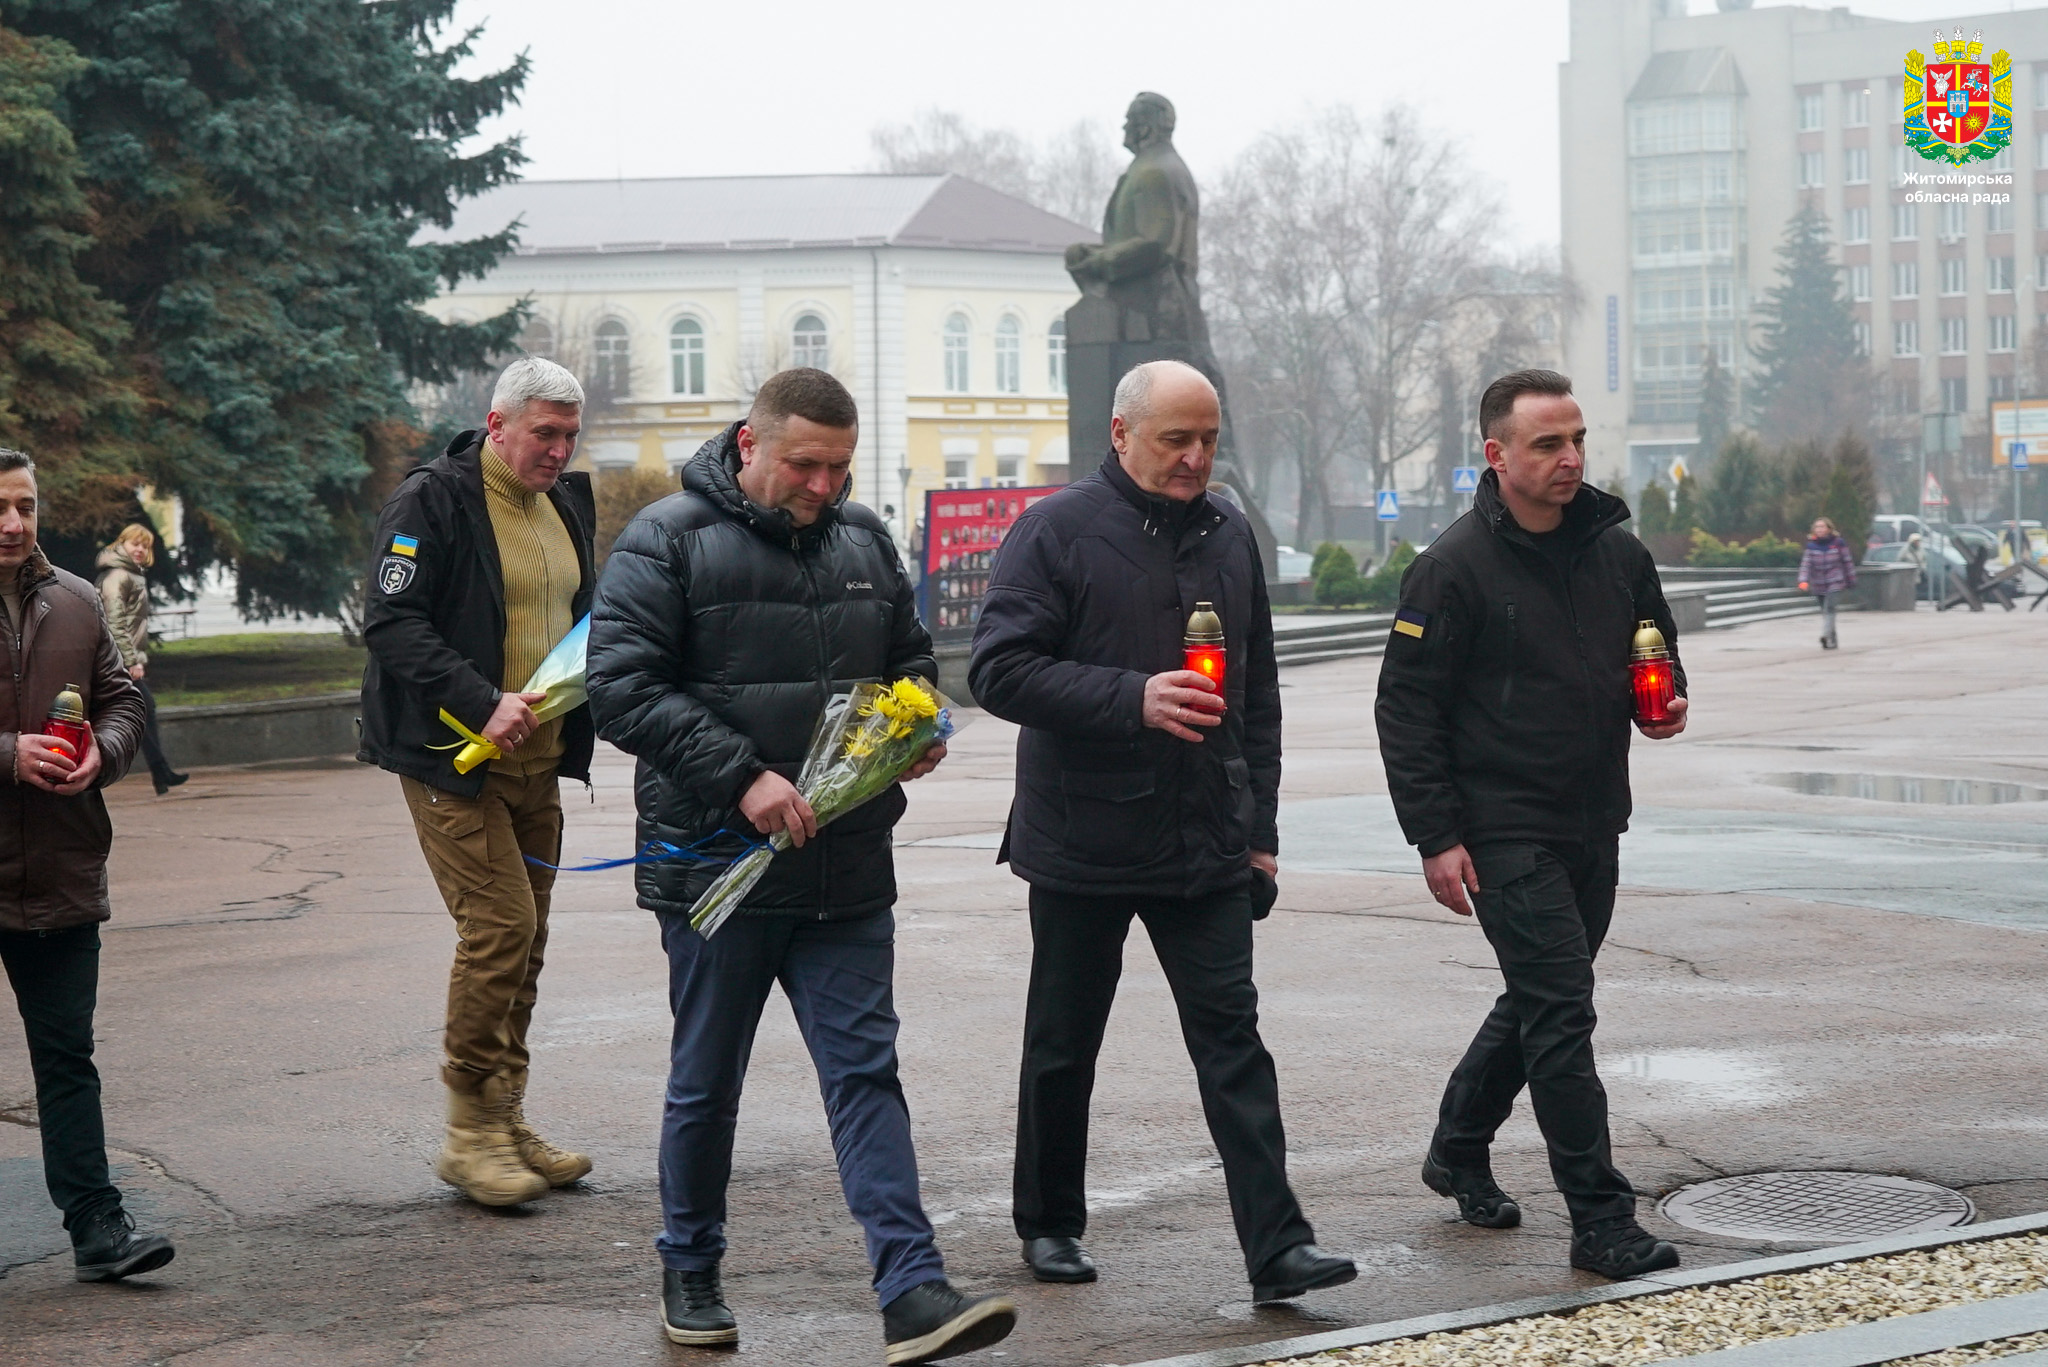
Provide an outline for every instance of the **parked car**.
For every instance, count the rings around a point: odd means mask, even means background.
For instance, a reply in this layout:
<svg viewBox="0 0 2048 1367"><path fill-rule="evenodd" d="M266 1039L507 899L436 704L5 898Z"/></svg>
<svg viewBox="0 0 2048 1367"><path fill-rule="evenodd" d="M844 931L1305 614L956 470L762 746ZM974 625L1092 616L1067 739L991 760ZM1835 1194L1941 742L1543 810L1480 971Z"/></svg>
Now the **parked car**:
<svg viewBox="0 0 2048 1367"><path fill-rule="evenodd" d="M1307 582L1311 580L1313 557L1311 553L1297 550L1290 546L1276 546L1276 572L1275 581L1280 583Z"/></svg>
<svg viewBox="0 0 2048 1367"><path fill-rule="evenodd" d="M1922 534L1923 540L1928 540L1933 529L1919 516L1903 514L1879 514L1873 518L1869 538L1869 545L1873 547L1890 544L1902 544L1914 533Z"/></svg>
<svg viewBox="0 0 2048 1367"><path fill-rule="evenodd" d="M1948 576L1951 581L1958 580L1966 573L1967 561L1955 545L1937 536L1923 535L1923 551L1926 558L1919 581L1916 597L1934 601L1936 588L1935 581L1937 557L1946 563ZM1875 546L1865 555L1863 563L1869 565L1895 564L1902 559L1906 548L1902 541Z"/></svg>

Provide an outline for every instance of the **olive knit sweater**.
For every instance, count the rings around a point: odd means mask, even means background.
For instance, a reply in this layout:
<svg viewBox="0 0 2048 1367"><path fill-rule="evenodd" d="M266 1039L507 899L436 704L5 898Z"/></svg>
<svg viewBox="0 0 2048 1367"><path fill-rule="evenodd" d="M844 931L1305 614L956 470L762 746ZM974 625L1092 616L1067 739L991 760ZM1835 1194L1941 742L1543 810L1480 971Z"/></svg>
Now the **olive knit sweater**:
<svg viewBox="0 0 2048 1367"><path fill-rule="evenodd" d="M488 511L500 558L505 594L504 674L500 686L507 692L519 690L550 651L573 627L572 608L581 573L574 541L546 494L529 491L488 441L482 452L482 470ZM533 774L553 765L563 752L561 718L544 722L513 754L492 763L495 771L519 775Z"/></svg>

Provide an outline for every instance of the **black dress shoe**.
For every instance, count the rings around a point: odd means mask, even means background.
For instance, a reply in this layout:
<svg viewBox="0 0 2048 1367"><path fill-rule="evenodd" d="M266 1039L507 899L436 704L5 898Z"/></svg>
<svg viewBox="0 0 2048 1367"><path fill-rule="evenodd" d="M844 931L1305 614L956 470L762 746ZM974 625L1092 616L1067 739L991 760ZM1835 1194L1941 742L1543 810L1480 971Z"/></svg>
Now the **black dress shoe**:
<svg viewBox="0 0 2048 1367"><path fill-rule="evenodd" d="M112 1206L81 1218L71 1229L76 1279L81 1282L109 1281L153 1271L171 1262L176 1254L172 1242L163 1236L137 1234L132 1217L121 1206Z"/></svg>
<svg viewBox="0 0 2048 1367"><path fill-rule="evenodd" d="M886 1362L892 1367L935 1361L984 1348L1004 1339L1015 1326L1016 1308L1009 1299L996 1295L967 1298L942 1277L919 1285L895 1298L884 1307Z"/></svg>
<svg viewBox="0 0 2048 1367"><path fill-rule="evenodd" d="M1518 1226L1522 1217L1518 1204L1500 1189L1489 1172L1457 1171L1440 1162L1433 1149L1425 1158L1421 1173L1424 1185L1439 1195L1456 1199L1461 1217L1468 1223L1483 1228L1503 1229Z"/></svg>
<svg viewBox="0 0 2048 1367"><path fill-rule="evenodd" d="M1628 1280L1648 1273L1678 1266L1681 1258L1677 1249L1671 1242L1657 1239L1642 1228L1633 1217L1623 1216L1591 1224L1574 1231L1570 1255L1571 1266L1617 1281Z"/></svg>
<svg viewBox="0 0 2048 1367"><path fill-rule="evenodd" d="M1350 1259L1326 1254L1310 1242L1288 1249L1272 1260L1253 1281L1253 1301L1261 1304L1288 1300L1308 1292L1351 1282L1356 1276L1356 1266Z"/></svg>
<svg viewBox="0 0 2048 1367"><path fill-rule="evenodd" d="M1097 1270L1090 1257L1078 1240L1070 1237L1042 1237L1023 1241L1022 1251L1024 1259L1037 1281L1055 1283L1085 1283L1097 1280Z"/></svg>
<svg viewBox="0 0 2048 1367"><path fill-rule="evenodd" d="M692 1346L737 1345L739 1337L735 1317L724 1303L719 1270L715 1267L706 1270L688 1271L664 1269L662 1303L665 1333L670 1342Z"/></svg>

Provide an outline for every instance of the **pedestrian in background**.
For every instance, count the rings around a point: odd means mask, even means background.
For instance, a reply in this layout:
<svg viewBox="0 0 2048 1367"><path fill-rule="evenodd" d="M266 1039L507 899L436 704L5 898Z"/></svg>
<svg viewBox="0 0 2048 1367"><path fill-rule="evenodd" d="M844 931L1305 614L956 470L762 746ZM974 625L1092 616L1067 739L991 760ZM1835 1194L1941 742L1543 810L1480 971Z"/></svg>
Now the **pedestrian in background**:
<svg viewBox="0 0 2048 1367"><path fill-rule="evenodd" d="M1684 675L1676 656L1677 635L1649 550L1622 526L1631 514L1623 501L1583 483L1585 421L1565 375L1525 369L1489 384L1478 411L1487 463L1471 508L1423 551L1405 572L1380 676L1376 720L1393 805L1437 901L1461 916L1474 913L1496 954L1505 988L1450 1078L1422 1170L1425 1186L1457 1201L1462 1219L1485 1228L1514 1227L1522 1212L1493 1179L1489 1147L1525 1085L1573 1226L1570 1264L1619 1280L1678 1264L1678 1251L1637 1224L1635 1191L1612 1160L1606 1098L1594 1061L1593 962L1610 924L1618 877L1618 838L1629 820L1630 651L1639 621L1654 621L1670 645L1678 692L1670 724L1641 727L1646 738L1674 737L1685 727Z"/></svg>
<svg viewBox="0 0 2048 1367"><path fill-rule="evenodd" d="M1019 726L1015 799L999 859L1028 883L1033 948L1020 1075L1012 1217L1026 1263L1041 1282L1092 1282L1097 1269L1083 1247L1088 1121L1097 1062L1133 916L1143 922L1170 985L1227 1189L1254 1301L1274 1302L1352 1280L1354 1263L1322 1252L1289 1184L1275 1064L1258 1034L1252 924L1271 907L1277 872L1277 792L1281 770L1281 698L1262 560L1243 512L1208 492L1222 412L1214 386L1190 365L1164 360L1134 367L1115 388L1111 452L1098 471L1026 509L1001 543L973 643L969 681L978 703ZM1225 630L1227 667L1221 692L1202 674L1182 668L1184 632L1198 602L1214 603Z"/></svg>
<svg viewBox="0 0 2048 1367"><path fill-rule="evenodd" d="M448 990L441 1075L447 1090L447 1124L436 1175L482 1205L515 1205L589 1174L591 1160L543 1140L524 1117L531 1054L527 1039L546 947L553 868L559 859L562 827L559 777L587 782L595 737L586 706L542 723L530 710L544 695L518 692L542 660L588 610L593 588L594 501L588 473L565 473L580 431L584 391L570 371L530 355L509 364L496 383L485 428L456 435L443 455L409 473L382 509L374 544L379 555L366 592L364 636L370 655L363 685L360 758L397 774L422 850L459 934ZM501 756L464 774L453 767L459 735L441 718L443 712L499 749Z"/></svg>
<svg viewBox="0 0 2048 1367"><path fill-rule="evenodd" d="M135 682L146 709L142 748L158 796L187 781L190 775L173 771L162 750L154 694L147 677L150 600L144 571L154 564L155 535L146 526L131 524L123 528L112 543L103 549L97 558L98 586L102 604L124 667Z"/></svg>
<svg viewBox="0 0 2048 1367"><path fill-rule="evenodd" d="M1830 519L1821 516L1812 523L1799 566L1799 589L1816 595L1822 611L1823 629L1820 644L1825 649L1837 649L1836 616L1839 596L1854 587L1856 582L1855 556Z"/></svg>
<svg viewBox="0 0 2048 1367"><path fill-rule="evenodd" d="M52 566L37 546L37 489L34 464L22 452L0 449L0 594L5 620L0 640L15 687L0 698L0 765L9 781L0 785L0 954L20 1011L34 1076L45 1185L70 1234L77 1280L104 1281L145 1273L171 1262L175 1250L167 1237L138 1233L108 1170L99 1073L93 1061L101 924L110 917L106 866L112 829L102 790L125 774L145 725L143 700L122 661L91 583ZM77 689L92 730L84 753L42 730L61 690Z"/></svg>
<svg viewBox="0 0 2048 1367"><path fill-rule="evenodd" d="M821 370L795 367L768 378L744 418L704 445L682 471L683 490L643 510L621 534L601 576L589 641L588 695L605 739L637 757L638 841L737 854L743 833L790 838L736 913L707 940L688 915L723 866L691 860L647 862L635 872L640 905L656 914L669 964L672 1049L660 1144L662 1304L666 1337L680 1345L731 1345L740 1337L720 1279L736 1120L756 1029L770 990L780 983L817 1070L847 1207L864 1230L890 1365L929 1362L988 1346L1009 1334L1017 1312L1007 1297L966 1297L950 1284L922 1201L907 1104L899 1078L893 985L896 884L890 840L907 802L897 785L823 828L794 784L827 701L854 681L936 676L932 644L887 525L869 508L846 501L859 430L856 403L841 381ZM921 778L945 756L937 744L904 777Z"/></svg>

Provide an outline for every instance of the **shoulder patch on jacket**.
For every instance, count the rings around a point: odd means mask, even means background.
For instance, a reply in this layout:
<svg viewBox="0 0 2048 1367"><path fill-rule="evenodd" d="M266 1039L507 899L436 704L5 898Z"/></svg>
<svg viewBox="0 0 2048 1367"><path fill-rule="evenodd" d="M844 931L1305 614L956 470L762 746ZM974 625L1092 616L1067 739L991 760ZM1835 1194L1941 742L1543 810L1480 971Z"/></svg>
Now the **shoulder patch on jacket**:
<svg viewBox="0 0 2048 1367"><path fill-rule="evenodd" d="M418 549L418 539L412 536L400 534L393 537L390 549L391 553L398 556L415 557Z"/></svg>
<svg viewBox="0 0 2048 1367"><path fill-rule="evenodd" d="M1393 627L1395 632L1418 638L1423 638L1430 619L1430 615L1412 608L1402 607L1396 611Z"/></svg>
<svg viewBox="0 0 2048 1367"><path fill-rule="evenodd" d="M405 556L391 555L384 557L379 569L378 582L381 591L388 596L403 592L413 581L417 568L416 560L409 558Z"/></svg>

